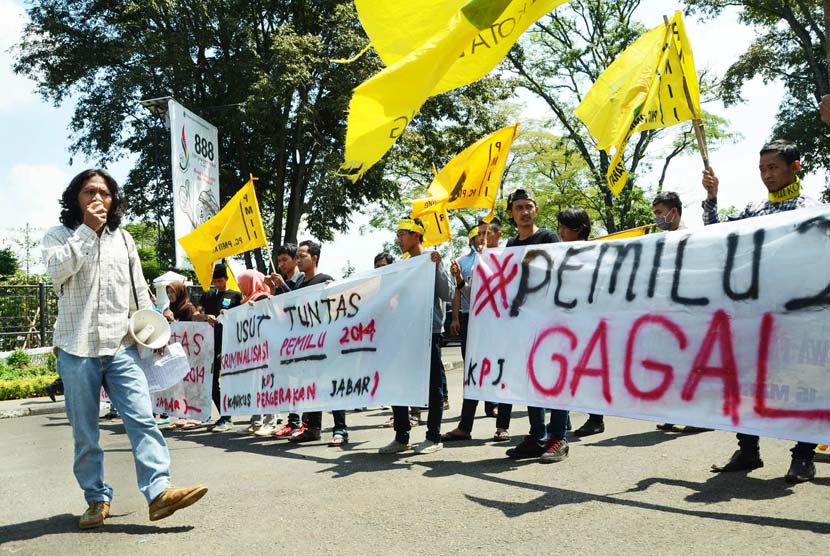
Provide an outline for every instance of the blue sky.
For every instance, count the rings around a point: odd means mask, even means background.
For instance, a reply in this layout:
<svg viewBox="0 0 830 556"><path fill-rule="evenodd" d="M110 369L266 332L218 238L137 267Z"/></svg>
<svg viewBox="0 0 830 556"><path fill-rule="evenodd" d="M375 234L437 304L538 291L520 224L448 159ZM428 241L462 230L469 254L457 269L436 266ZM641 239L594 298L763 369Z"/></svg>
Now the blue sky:
<svg viewBox="0 0 830 556"><path fill-rule="evenodd" d="M35 94L31 81L13 74L10 67L13 58L9 50L17 42L25 21L24 4L17 0L0 0L0 82L4 86L0 98L0 189L3 193L3 208L0 214L0 245L5 246L14 229L29 225L42 230L57 223L59 211L57 200L71 177L92 164L78 156L70 166L68 127L72 112L71 102L55 109ZM742 134L745 140L710 153L711 163L721 179L720 198L722 206L734 205L740 207L765 193L757 173L757 154L762 142L769 135L782 93L780 85L753 81L744 90L748 103L725 110L718 102L706 105L705 109L730 119L733 130ZM721 75L752 39L754 31L738 24L735 15L731 13L705 25L692 20L686 21L698 69L705 67ZM383 233L359 234L357 228L368 219L363 215L355 215L355 222L350 233L338 235L333 243L324 245L320 269L337 277L349 260L359 271L371 268L373 256L392 235ZM673 161L665 187L677 191L685 203L684 219L691 228L701 225L699 202L705 196L700 183L701 162L696 153ZM638 15L649 28L659 24L663 14L671 15L679 4L665 0L643 0ZM823 187L825 175L815 175L804 178L806 192L816 197ZM525 107L523 118L541 119L550 117L543 106L530 102ZM129 161L121 161L108 168L119 182L123 181L129 168Z"/></svg>

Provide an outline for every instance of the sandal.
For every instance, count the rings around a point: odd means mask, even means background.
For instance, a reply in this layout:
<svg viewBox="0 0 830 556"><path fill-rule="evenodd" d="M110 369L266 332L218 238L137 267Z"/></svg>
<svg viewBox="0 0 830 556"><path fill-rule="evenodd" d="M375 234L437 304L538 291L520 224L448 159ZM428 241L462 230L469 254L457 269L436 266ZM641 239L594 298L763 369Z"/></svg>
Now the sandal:
<svg viewBox="0 0 830 556"><path fill-rule="evenodd" d="M471 440L471 434L466 432L459 428L453 430L443 434L440 439L444 442Z"/></svg>
<svg viewBox="0 0 830 556"><path fill-rule="evenodd" d="M170 424L167 428L170 429L176 429L181 428L188 423L187 419L180 418L175 421L171 423Z"/></svg>
<svg viewBox="0 0 830 556"><path fill-rule="evenodd" d="M331 441L329 442L328 446L332 447L336 447L344 445L348 442L348 434L340 432L335 432L332 437Z"/></svg>
<svg viewBox="0 0 830 556"><path fill-rule="evenodd" d="M411 416L410 415L409 421L412 428L416 427L421 425L422 423L421 419L419 417Z"/></svg>
<svg viewBox="0 0 830 556"><path fill-rule="evenodd" d="M510 436L508 430L504 429L497 429L493 437L493 442L502 442L510 440Z"/></svg>
<svg viewBox="0 0 830 556"><path fill-rule="evenodd" d="M186 424L181 427L182 430L194 430L206 426L206 424L200 421L194 420L188 420Z"/></svg>
<svg viewBox="0 0 830 556"><path fill-rule="evenodd" d="M394 417L390 417L390 418L380 426L383 428L390 428L394 426Z"/></svg>

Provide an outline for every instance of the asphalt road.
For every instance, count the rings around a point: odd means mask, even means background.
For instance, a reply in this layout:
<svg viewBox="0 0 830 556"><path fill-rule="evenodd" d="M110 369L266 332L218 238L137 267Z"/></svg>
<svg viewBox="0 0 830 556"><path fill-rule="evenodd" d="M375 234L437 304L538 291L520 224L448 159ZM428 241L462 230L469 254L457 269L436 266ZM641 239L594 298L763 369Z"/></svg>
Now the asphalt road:
<svg viewBox="0 0 830 556"><path fill-rule="evenodd" d="M571 443L571 457L554 465L508 461L503 452L527 431L526 414L518 407L511 430L514 442L493 444L494 420L477 418L472 441L449 445L434 455L381 456L376 450L393 438L392 430L379 428L390 412L379 410L350 414L351 443L342 449L327 447L325 441L298 446L281 441L232 434L165 432L173 458L173 476L176 484L205 483L211 490L200 503L163 521L149 522L146 504L137 489L129 443L120 423L102 425L102 444L106 451L107 480L116 488L111 515L102 529L80 532L76 522L86 506L72 475L72 440L65 414L46 415L0 420L0 470L0 555L60 554L130 555L193 554L306 554L310 555L439 554L818 554L827 551L830 528L830 464L819 463L816 481L791 487L782 478L788 467L790 442L764 438L761 451L767 466L747 474L711 475L709 465L726 459L735 448L734 435L720 431L688 435L656 431L653 423L608 417L606 433ZM461 369L449 373L452 407L445 421L444 432L455 425L461 405ZM413 441L423 440L424 426L413 430ZM579 426L586 416L573 413L574 426ZM325 415L324 426L331 427L331 416Z"/></svg>

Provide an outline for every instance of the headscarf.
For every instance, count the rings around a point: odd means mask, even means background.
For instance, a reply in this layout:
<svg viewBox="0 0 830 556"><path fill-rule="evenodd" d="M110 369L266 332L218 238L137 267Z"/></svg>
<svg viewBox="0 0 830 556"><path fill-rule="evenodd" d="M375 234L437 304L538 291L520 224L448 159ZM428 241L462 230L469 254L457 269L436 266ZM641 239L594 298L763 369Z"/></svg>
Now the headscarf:
<svg viewBox="0 0 830 556"><path fill-rule="evenodd" d="M265 275L255 270L248 269L241 272L236 276L236 280L244 297L242 301L243 304L249 301L255 301L265 297L271 297L271 291L264 281Z"/></svg>
<svg viewBox="0 0 830 556"><path fill-rule="evenodd" d="M174 292L176 297L175 301L170 303L169 310L173 313L175 321L193 321L193 316L196 312L196 308L191 301L186 287L183 281L175 281L170 283L165 286L171 288Z"/></svg>

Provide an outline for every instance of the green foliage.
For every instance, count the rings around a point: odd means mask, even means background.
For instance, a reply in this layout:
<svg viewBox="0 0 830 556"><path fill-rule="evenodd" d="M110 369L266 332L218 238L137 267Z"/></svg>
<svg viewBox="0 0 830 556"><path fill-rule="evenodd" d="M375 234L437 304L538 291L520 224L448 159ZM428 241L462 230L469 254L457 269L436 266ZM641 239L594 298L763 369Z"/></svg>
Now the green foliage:
<svg viewBox="0 0 830 556"><path fill-rule="evenodd" d="M10 247L0 249L0 276L6 276L13 275L19 270L19 264L16 256L14 252Z"/></svg>
<svg viewBox="0 0 830 556"><path fill-rule="evenodd" d="M151 282L164 272L162 264L158 257L160 237L159 229L155 226L146 222L140 222L124 225L126 229L134 239L141 264L144 277Z"/></svg>
<svg viewBox="0 0 830 556"><path fill-rule="evenodd" d="M31 361L30 357L25 351L21 350L16 350L7 357L6 361L7 365L13 368L19 369L23 369L29 365Z"/></svg>
<svg viewBox="0 0 830 556"><path fill-rule="evenodd" d="M46 387L57 379L57 375L49 374L51 375L34 376L10 380L0 379L0 400L22 399L26 398L47 396Z"/></svg>
<svg viewBox="0 0 830 556"><path fill-rule="evenodd" d="M55 369L48 364L40 365L31 365L17 366L10 364L0 364L0 380L12 380L24 378L28 378L42 376L51 376L57 374Z"/></svg>
<svg viewBox="0 0 830 556"><path fill-rule="evenodd" d="M790 139L798 145L804 170L810 172L820 169L830 170L830 160L826 155L830 146L830 134L819 118L817 104L822 95L830 93L828 78L822 3L817 0L790 1L774 0L685 0L689 11L713 18L728 9L738 8L741 23L751 26L756 30L756 37L737 61L730 66L723 78L720 89L720 95L726 105L733 105L743 101L742 92L743 85L758 76L766 83L777 81L783 83L786 93L779 106L775 124L767 140L775 138ZM825 189L824 197L830 200L830 190ZM758 137L758 150L765 140Z"/></svg>

